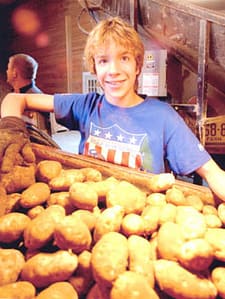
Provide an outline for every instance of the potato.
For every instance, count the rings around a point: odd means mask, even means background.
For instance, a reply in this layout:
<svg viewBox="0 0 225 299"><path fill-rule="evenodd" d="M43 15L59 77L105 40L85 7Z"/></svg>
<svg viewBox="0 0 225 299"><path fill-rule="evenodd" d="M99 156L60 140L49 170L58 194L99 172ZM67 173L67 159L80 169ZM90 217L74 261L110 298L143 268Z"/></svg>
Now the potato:
<svg viewBox="0 0 225 299"><path fill-rule="evenodd" d="M130 271L126 271L122 273L118 276L118 277L113 284L113 286L110 293L110 299L120 299L124 298L129 299L159 299L159 298L155 291L152 289L147 280L144 276L139 273L134 272Z"/></svg>
<svg viewBox="0 0 225 299"><path fill-rule="evenodd" d="M129 264L128 268L129 270L143 275L146 279L149 285L153 288L155 283L154 276L153 262L151 259L151 246L148 240L140 236L134 235L133 235L128 238Z"/></svg>
<svg viewBox="0 0 225 299"><path fill-rule="evenodd" d="M176 216L177 206L173 204L169 203L166 203L168 204L162 206L159 215L158 224L161 225L166 222L175 222Z"/></svg>
<svg viewBox="0 0 225 299"><path fill-rule="evenodd" d="M188 240L195 238L201 238L203 237L205 233L207 228L206 224L205 219L202 213L199 212L194 208L190 206L179 206L177 207L176 218L176 223L178 223L180 227L182 233L185 239Z"/></svg>
<svg viewBox="0 0 225 299"><path fill-rule="evenodd" d="M224 226L225 224L225 203L221 203L218 205L217 212L218 210L218 215L221 220Z"/></svg>
<svg viewBox="0 0 225 299"><path fill-rule="evenodd" d="M28 215L30 219L32 219L36 218L39 214L45 210L44 206L40 205L38 205L34 207L27 211L27 215Z"/></svg>
<svg viewBox="0 0 225 299"><path fill-rule="evenodd" d="M76 291L73 287L69 282L55 282L45 289L40 292L35 298L36 299L48 299L52 298L57 299L78 299L78 295Z"/></svg>
<svg viewBox="0 0 225 299"><path fill-rule="evenodd" d="M175 223L171 222L164 222L166 223L162 224L157 234L157 251L160 258L165 259L177 261L181 247L182 246L184 242L184 238L181 232L179 225Z"/></svg>
<svg viewBox="0 0 225 299"><path fill-rule="evenodd" d="M223 228L208 228L205 234L205 238L213 248L214 253L214 257L219 260L225 262L225 249L224 245L225 235L225 229Z"/></svg>
<svg viewBox="0 0 225 299"><path fill-rule="evenodd" d="M145 233L145 225L143 217L142 217L139 215L132 213L126 215L125 216L122 220L121 227L121 231L125 236L136 235L143 236Z"/></svg>
<svg viewBox="0 0 225 299"><path fill-rule="evenodd" d="M59 161L47 160L42 160L37 164L36 171L36 176L37 180L43 182L47 183L52 179L60 174L62 169L62 165Z"/></svg>
<svg viewBox="0 0 225 299"><path fill-rule="evenodd" d="M30 282L26 281L17 281L17 282L6 284L2 286L0 286L0 294L1 298L8 299L32 299L35 297L36 291L35 287Z"/></svg>
<svg viewBox="0 0 225 299"><path fill-rule="evenodd" d="M87 181L97 182L102 181L102 176L101 172L96 169L87 167L85 168L86 167L80 169L80 171L84 174L85 178L84 180Z"/></svg>
<svg viewBox="0 0 225 299"><path fill-rule="evenodd" d="M84 250L89 250L91 245L92 239L91 233L90 232L87 226L79 217L73 215L69 215L64 217L56 224L54 232L54 240L56 245L61 249L70 249L74 252L78 254L82 252Z"/></svg>
<svg viewBox="0 0 225 299"><path fill-rule="evenodd" d="M0 242L9 243L19 240L23 235L23 233L25 229L31 220L28 216L22 213L16 212L11 212L11 213L4 215L0 217Z"/></svg>
<svg viewBox="0 0 225 299"><path fill-rule="evenodd" d="M200 212L202 211L204 205L203 202L199 196L195 194L190 195L186 196L186 204L191 206L193 207Z"/></svg>
<svg viewBox="0 0 225 299"><path fill-rule="evenodd" d="M159 259L154 262L155 275L156 281L160 289L173 298L178 299L194 299L192 298L199 299L215 299L217 295L217 290L215 286L211 281L211 280L197 274L191 272L184 268L176 262L163 259Z"/></svg>
<svg viewBox="0 0 225 299"><path fill-rule="evenodd" d="M97 215L95 213L88 210L79 209L75 211L71 214L78 217L87 225L88 229L92 232L94 230L96 223L97 219Z"/></svg>
<svg viewBox="0 0 225 299"><path fill-rule="evenodd" d="M80 298L81 297L85 295L86 295L94 283L91 266L91 252L84 250L78 257L78 266L74 274L69 280L71 284L76 290Z"/></svg>
<svg viewBox="0 0 225 299"><path fill-rule="evenodd" d="M158 231L157 230L159 226L159 216L160 218L161 207L159 206L151 206L149 205L143 208L145 209L142 210L141 217L143 218L144 222L144 227L145 235L150 235L156 231Z"/></svg>
<svg viewBox="0 0 225 299"><path fill-rule="evenodd" d="M214 268L211 273L212 282L213 282L216 287L218 291L218 294L220 298L225 299L225 267L219 267L221 266Z"/></svg>
<svg viewBox="0 0 225 299"><path fill-rule="evenodd" d="M218 212L216 207L211 205L206 205L208 204L204 205L202 211L203 215L213 214L214 215L218 215Z"/></svg>
<svg viewBox="0 0 225 299"><path fill-rule="evenodd" d="M111 287L113 281L117 278L119 274L123 273L126 269L128 265L128 246L126 237L121 234L117 232L110 232L103 235L101 239L95 244L92 250L91 262L93 274L94 278L97 283L101 284L106 287Z"/></svg>
<svg viewBox="0 0 225 299"><path fill-rule="evenodd" d="M182 191L174 186L166 191L166 199L167 203L169 203L173 204L177 206L183 205L187 205L186 199Z"/></svg>
<svg viewBox="0 0 225 299"><path fill-rule="evenodd" d="M125 214L133 213L140 214L142 211L145 205L146 199L146 194L138 188L132 184L128 182L124 181L120 181L115 187L115 188L109 190L106 196L106 205L108 208L113 206L118 205L122 206L124 208Z"/></svg>
<svg viewBox="0 0 225 299"><path fill-rule="evenodd" d="M48 184L53 191L68 191L71 185L75 182L83 182L85 178L85 175L78 169L63 169L58 176L55 177L50 180Z"/></svg>
<svg viewBox="0 0 225 299"><path fill-rule="evenodd" d="M39 288L46 287L53 283L68 280L76 269L78 264L78 260L77 255L63 250L59 250L53 253L39 253L27 260L21 272L21 279L27 281L31 282L35 287Z"/></svg>
<svg viewBox="0 0 225 299"><path fill-rule="evenodd" d="M152 235L149 241L151 252L151 260L156 260L158 257L157 242L157 233L156 233Z"/></svg>
<svg viewBox="0 0 225 299"><path fill-rule="evenodd" d="M222 222L218 215L209 214L205 214L204 217L206 225L209 228L218 228L222 227L223 223Z"/></svg>
<svg viewBox="0 0 225 299"><path fill-rule="evenodd" d="M150 178L148 185L148 187L151 191L152 192L162 192L167 190L173 186L175 182L175 178L173 174L169 173L160 173L162 174L157 174Z"/></svg>
<svg viewBox="0 0 225 299"><path fill-rule="evenodd" d="M25 263L25 260L23 255L19 250L13 249L0 249L0 286L7 284L16 282L18 278Z"/></svg>
<svg viewBox="0 0 225 299"><path fill-rule="evenodd" d="M95 189L98 195L100 201L105 201L106 194L107 194L109 190L114 188L119 182L116 178L111 176L103 180L98 182L94 182L92 185L94 189Z"/></svg>
<svg viewBox="0 0 225 299"><path fill-rule="evenodd" d="M123 207L117 205L110 208L107 208L97 217L93 236L95 242L96 242L105 234L111 231L119 232L124 214L124 210Z"/></svg>
<svg viewBox="0 0 225 299"><path fill-rule="evenodd" d="M41 182L36 182L23 191L21 195L20 204L23 208L31 208L44 203L46 202L50 195L50 190L49 186L45 183Z"/></svg>
<svg viewBox="0 0 225 299"><path fill-rule="evenodd" d="M76 207L72 204L70 200L70 196L69 191L63 191L59 192L55 192L50 194L50 196L47 201L47 206L53 205L58 204L56 205L60 205L65 208L66 215L68 215L72 213L72 212L76 210Z"/></svg>
<svg viewBox="0 0 225 299"><path fill-rule="evenodd" d="M208 269L212 263L214 258L213 249L211 245L204 239L193 239L183 243L179 251L179 254L178 259L181 264L182 265L188 269L194 271L203 271Z"/></svg>
<svg viewBox="0 0 225 299"><path fill-rule="evenodd" d="M53 239L53 235L55 230L56 223L62 219L65 215L65 209L61 206L57 205L53 205L47 208L36 217L29 223L24 231L24 243L25 247L31 250L33 250L41 248L47 244L47 243Z"/></svg>
<svg viewBox="0 0 225 299"><path fill-rule="evenodd" d="M92 188L92 185L84 183L76 182L70 186L69 190L70 202L77 208L90 210L92 211L98 204L98 195L94 188Z"/></svg>
<svg viewBox="0 0 225 299"><path fill-rule="evenodd" d="M151 193L151 194L147 196L146 203L146 205L158 205L156 206L161 205L159 206L166 204L166 199L165 194L156 192L155 193Z"/></svg>

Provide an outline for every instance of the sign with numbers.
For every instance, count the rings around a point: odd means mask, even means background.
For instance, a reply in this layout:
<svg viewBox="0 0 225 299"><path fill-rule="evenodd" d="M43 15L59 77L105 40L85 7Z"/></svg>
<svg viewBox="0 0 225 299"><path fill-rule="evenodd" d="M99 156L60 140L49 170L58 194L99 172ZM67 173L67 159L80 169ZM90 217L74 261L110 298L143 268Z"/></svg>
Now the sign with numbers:
<svg viewBox="0 0 225 299"><path fill-rule="evenodd" d="M205 138L206 148L210 151L208 152L219 153L225 153L225 116L216 118L214 118L214 121L210 121L210 123L206 124L205 131Z"/></svg>
<svg viewBox="0 0 225 299"><path fill-rule="evenodd" d="M205 146L207 150L211 153L225 154L225 115L222 116L212 117L211 117L207 119L205 127ZM197 134L196 121L196 120L194 116L189 114L189 115L183 111L179 111L180 114L184 119L187 124L193 132L195 134Z"/></svg>

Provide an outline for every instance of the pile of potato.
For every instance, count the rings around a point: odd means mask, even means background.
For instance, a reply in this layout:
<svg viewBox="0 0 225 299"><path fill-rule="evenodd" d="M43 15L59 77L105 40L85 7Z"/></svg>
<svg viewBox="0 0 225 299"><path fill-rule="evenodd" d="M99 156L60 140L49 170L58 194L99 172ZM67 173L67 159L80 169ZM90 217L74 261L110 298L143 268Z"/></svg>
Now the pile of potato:
<svg viewBox="0 0 225 299"><path fill-rule="evenodd" d="M4 212L0 218L0 298L21 299L125 299L165 299L169 298L186 299L204 299L225 298L225 202L214 205L207 204L195 194L186 194L174 184L174 178L170 173L152 176L147 192L124 180L119 180L114 177L103 178L101 172L92 168L64 169L60 161L42 160L37 164L34 183L20 193L5 194L0 190L1 201L4 205Z"/></svg>

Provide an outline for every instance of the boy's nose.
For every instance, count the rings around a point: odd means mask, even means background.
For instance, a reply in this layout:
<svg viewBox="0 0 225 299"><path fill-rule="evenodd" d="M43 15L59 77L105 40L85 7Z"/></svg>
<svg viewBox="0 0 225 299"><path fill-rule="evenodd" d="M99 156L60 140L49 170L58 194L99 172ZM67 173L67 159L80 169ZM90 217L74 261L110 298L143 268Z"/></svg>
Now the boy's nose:
<svg viewBox="0 0 225 299"><path fill-rule="evenodd" d="M119 70L119 63L116 61L111 61L109 64L109 72L112 73L117 73Z"/></svg>

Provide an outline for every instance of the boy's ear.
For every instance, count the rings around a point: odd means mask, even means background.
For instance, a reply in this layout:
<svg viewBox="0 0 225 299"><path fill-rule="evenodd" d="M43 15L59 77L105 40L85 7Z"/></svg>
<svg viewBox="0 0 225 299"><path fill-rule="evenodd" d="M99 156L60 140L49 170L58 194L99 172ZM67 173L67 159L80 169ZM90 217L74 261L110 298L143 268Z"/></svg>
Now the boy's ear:
<svg viewBox="0 0 225 299"><path fill-rule="evenodd" d="M140 67L136 66L136 75L139 75L141 72Z"/></svg>

